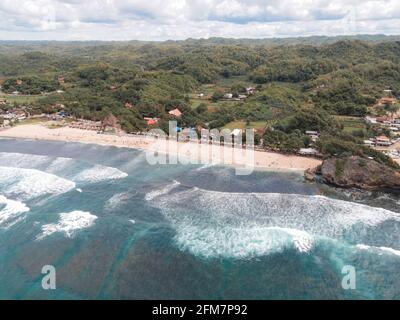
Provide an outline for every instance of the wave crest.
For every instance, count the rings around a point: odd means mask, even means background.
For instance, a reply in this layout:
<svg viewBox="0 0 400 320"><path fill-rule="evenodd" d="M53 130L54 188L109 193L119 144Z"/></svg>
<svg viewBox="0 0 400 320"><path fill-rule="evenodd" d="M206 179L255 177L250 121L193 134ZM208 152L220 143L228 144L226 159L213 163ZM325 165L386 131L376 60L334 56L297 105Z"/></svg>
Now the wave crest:
<svg viewBox="0 0 400 320"><path fill-rule="evenodd" d="M24 213L31 211L25 204L21 202L8 199L4 196L0 195L0 226L5 227L3 228L8 228L20 221L24 217Z"/></svg>
<svg viewBox="0 0 400 320"><path fill-rule="evenodd" d="M384 222L390 220L400 223L400 214L385 209L369 207L365 205L318 196L291 194L263 193L231 193L211 191L195 188L184 190L175 190L176 182L147 194L145 198L153 206L157 207L170 222L172 226L176 231L175 240L180 248L202 256L251 257L294 248L301 252L308 252L314 246L316 239L328 238L340 240L346 240L346 236L350 233L359 235L358 243L362 242L362 235ZM352 232L353 228L357 228L358 232Z"/></svg>
<svg viewBox="0 0 400 320"><path fill-rule="evenodd" d="M58 222L53 224L47 224L42 226L42 233L37 236L36 239L40 240L48 236L58 232L63 233L68 237L71 237L79 230L88 228L93 225L95 221L98 217L88 212L78 211L74 211L67 213L60 213L60 218Z"/></svg>

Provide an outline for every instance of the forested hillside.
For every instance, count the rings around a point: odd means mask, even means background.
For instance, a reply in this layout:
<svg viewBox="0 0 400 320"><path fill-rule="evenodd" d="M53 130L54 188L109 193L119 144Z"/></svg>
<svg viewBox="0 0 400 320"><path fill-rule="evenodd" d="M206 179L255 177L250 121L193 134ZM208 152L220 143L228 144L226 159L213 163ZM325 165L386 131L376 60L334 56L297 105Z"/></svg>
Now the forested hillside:
<svg viewBox="0 0 400 320"><path fill-rule="evenodd" d="M295 135L307 146L303 130L325 130L340 127L334 120L334 115L365 116L368 112L368 108L380 98L384 89L391 89L395 96L400 96L400 41L394 38L381 37L369 38L365 36L364 40L354 39L310 38L304 41L294 39L278 40L235 40L223 39L171 41L161 43L127 42L84 42L80 43L46 42L42 43L4 42L0 44L0 80L4 94L39 95L32 104L37 112L57 111L57 105L63 105L67 114L81 118L100 120L111 112L119 119L124 129L128 131L146 130L145 117L160 117L159 126L164 127L167 120L171 118L167 111L177 108L184 114L178 121L181 126L222 127L233 121L265 123L264 127L276 128L274 140L294 141ZM257 89L250 95L235 102L224 100L224 94L232 93L234 98L244 94L248 85ZM310 122L303 121L311 115L315 118Z"/></svg>

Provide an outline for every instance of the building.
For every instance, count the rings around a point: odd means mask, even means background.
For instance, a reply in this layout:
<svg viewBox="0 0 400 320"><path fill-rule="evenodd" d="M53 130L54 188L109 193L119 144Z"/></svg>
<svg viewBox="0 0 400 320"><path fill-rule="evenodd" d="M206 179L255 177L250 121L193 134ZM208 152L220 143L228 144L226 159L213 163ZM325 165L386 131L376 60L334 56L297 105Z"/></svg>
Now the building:
<svg viewBox="0 0 400 320"><path fill-rule="evenodd" d="M26 112L20 111L18 111L15 113L16 119L21 120L25 120L27 117L25 113Z"/></svg>
<svg viewBox="0 0 400 320"><path fill-rule="evenodd" d="M364 140L364 145L371 146L373 146L375 143L373 141L369 140Z"/></svg>
<svg viewBox="0 0 400 320"><path fill-rule="evenodd" d="M383 116L381 117L377 117L376 120L377 122L385 124L390 124L392 120L392 118L388 116Z"/></svg>
<svg viewBox="0 0 400 320"><path fill-rule="evenodd" d="M382 106L387 105L392 105L396 104L397 100L396 98L392 97L384 97L382 98L378 101L378 105Z"/></svg>
<svg viewBox="0 0 400 320"><path fill-rule="evenodd" d="M160 119L158 118L152 118L144 117L144 119L147 123L148 126L154 125L158 124L158 123Z"/></svg>
<svg viewBox="0 0 400 320"><path fill-rule="evenodd" d="M65 83L65 79L64 75L59 75L58 77L58 81L60 84L64 84Z"/></svg>
<svg viewBox="0 0 400 320"><path fill-rule="evenodd" d="M254 87L247 87L246 90L247 94L250 95L254 94L256 90L256 88Z"/></svg>
<svg viewBox="0 0 400 320"><path fill-rule="evenodd" d="M12 92L12 95L17 96L21 93L20 92L16 90L17 91Z"/></svg>
<svg viewBox="0 0 400 320"><path fill-rule="evenodd" d="M63 104L58 103L51 106L52 109L57 109L57 110L61 109L65 109L65 105Z"/></svg>
<svg viewBox="0 0 400 320"><path fill-rule="evenodd" d="M14 113L9 112L11 113L2 114L1 116L3 119L12 120L16 118L16 114Z"/></svg>
<svg viewBox="0 0 400 320"><path fill-rule="evenodd" d="M79 120L73 122L69 124L69 127L78 129L87 130L100 131L102 126L102 125L101 121L94 121L81 119L77 119Z"/></svg>
<svg viewBox="0 0 400 320"><path fill-rule="evenodd" d="M135 107L134 106L132 103L127 102L124 104L125 108L126 108L130 110L131 110Z"/></svg>
<svg viewBox="0 0 400 320"><path fill-rule="evenodd" d="M308 130L310 131L306 131L305 134L311 138L314 143L318 138L319 138L320 134L318 131L314 131Z"/></svg>
<svg viewBox="0 0 400 320"><path fill-rule="evenodd" d="M387 137L383 135L380 135L382 136L376 137L376 145L381 146L391 146L392 144L391 140Z"/></svg>
<svg viewBox="0 0 400 320"><path fill-rule="evenodd" d="M242 134L242 130L238 129L234 129L232 132L232 135L236 137L237 136L241 136Z"/></svg>
<svg viewBox="0 0 400 320"><path fill-rule="evenodd" d="M224 94L224 98L227 99L232 99L233 98L233 94L231 93L226 93L228 94Z"/></svg>
<svg viewBox="0 0 400 320"><path fill-rule="evenodd" d="M318 154L318 151L316 149L312 148L302 148L299 150L299 154L302 155L314 156Z"/></svg>
<svg viewBox="0 0 400 320"><path fill-rule="evenodd" d="M175 109L174 109L170 111L169 110L169 114L173 116L178 118L182 116L183 113L177 108Z"/></svg>
<svg viewBox="0 0 400 320"><path fill-rule="evenodd" d="M365 121L368 123L373 124L377 124L377 119L378 118L374 117L367 116L366 118L365 116Z"/></svg>

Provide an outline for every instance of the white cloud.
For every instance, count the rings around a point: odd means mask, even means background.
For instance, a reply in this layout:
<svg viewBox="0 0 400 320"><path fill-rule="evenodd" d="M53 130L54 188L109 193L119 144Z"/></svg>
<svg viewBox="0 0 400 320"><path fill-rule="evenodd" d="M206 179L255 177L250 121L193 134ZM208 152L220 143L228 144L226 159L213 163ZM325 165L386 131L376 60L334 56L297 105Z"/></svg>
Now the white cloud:
<svg viewBox="0 0 400 320"><path fill-rule="evenodd" d="M81 40L91 39L106 40L127 40L131 39L150 40L180 39L216 36L247 38L293 36L350 34L359 33L377 33L400 34L400 0L338 0L334 1L324 0L118 0L1 0L0 5L0 39L38 39Z"/></svg>

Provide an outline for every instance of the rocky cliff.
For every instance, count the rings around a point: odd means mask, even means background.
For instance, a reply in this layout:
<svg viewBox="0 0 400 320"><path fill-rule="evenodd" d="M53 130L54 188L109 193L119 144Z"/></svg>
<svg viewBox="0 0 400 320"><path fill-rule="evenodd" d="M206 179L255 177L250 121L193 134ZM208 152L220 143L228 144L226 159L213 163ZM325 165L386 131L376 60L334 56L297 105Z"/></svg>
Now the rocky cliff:
<svg viewBox="0 0 400 320"><path fill-rule="evenodd" d="M324 161L320 170L323 180L327 183L346 188L357 188L369 190L390 189L400 189L400 173L389 167L381 164L373 160L363 158L355 156L343 159L337 158L330 158Z"/></svg>

